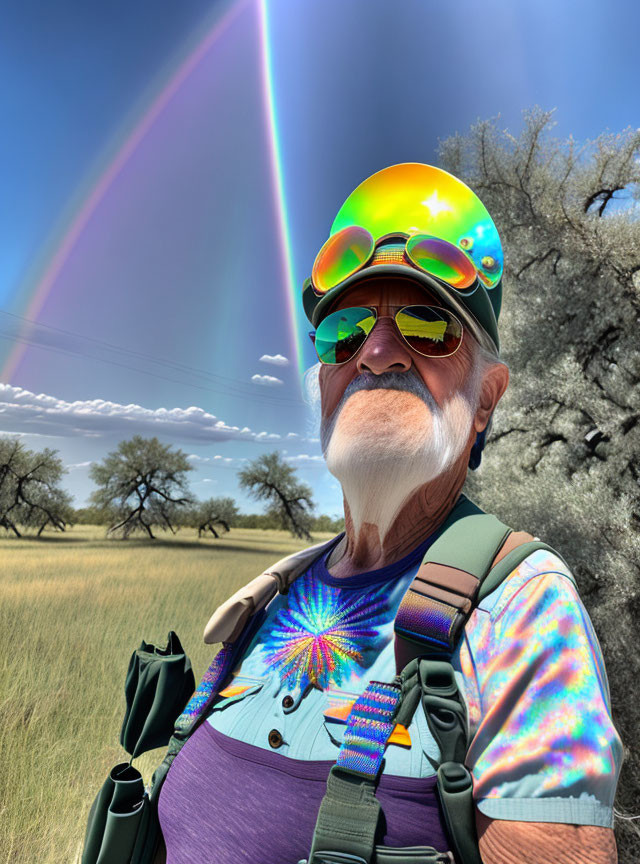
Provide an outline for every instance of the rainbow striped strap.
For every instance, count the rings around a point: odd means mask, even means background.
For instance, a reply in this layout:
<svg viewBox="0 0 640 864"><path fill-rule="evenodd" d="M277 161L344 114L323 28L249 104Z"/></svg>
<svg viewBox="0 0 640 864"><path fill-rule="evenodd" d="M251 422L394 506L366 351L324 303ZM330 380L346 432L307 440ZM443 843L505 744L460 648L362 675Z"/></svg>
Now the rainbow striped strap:
<svg viewBox="0 0 640 864"><path fill-rule="evenodd" d="M223 647L217 653L183 711L176 721L174 730L185 733L215 697L227 676L229 672L234 652L234 643L223 643Z"/></svg>
<svg viewBox="0 0 640 864"><path fill-rule="evenodd" d="M337 767L358 773L372 779L376 778L379 772L388 740L395 726L394 718L400 701L402 692L399 684L371 681L361 696L356 700L350 713L346 730L336 763Z"/></svg>

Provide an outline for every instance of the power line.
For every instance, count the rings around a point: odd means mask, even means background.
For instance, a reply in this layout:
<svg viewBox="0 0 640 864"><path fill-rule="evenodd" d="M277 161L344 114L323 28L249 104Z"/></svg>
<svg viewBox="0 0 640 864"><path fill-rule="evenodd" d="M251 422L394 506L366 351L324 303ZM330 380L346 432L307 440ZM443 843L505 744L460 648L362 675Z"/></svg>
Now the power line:
<svg viewBox="0 0 640 864"><path fill-rule="evenodd" d="M205 386L189 381L185 382L164 376L157 373L111 359L101 357L69 347L47 345L21 334L17 335L0 331L0 338L70 357L78 356L88 358L143 374L183 386L189 386L207 392L211 392L235 398L258 400L272 404L301 406L304 402L300 399L293 399L256 391L256 385L248 385L244 382L184 364L168 361L136 350L125 348L103 340L37 322L22 316L0 309L1 314L25 323L34 328L53 332L132 357L150 362L170 370L196 376L212 382L217 387Z"/></svg>

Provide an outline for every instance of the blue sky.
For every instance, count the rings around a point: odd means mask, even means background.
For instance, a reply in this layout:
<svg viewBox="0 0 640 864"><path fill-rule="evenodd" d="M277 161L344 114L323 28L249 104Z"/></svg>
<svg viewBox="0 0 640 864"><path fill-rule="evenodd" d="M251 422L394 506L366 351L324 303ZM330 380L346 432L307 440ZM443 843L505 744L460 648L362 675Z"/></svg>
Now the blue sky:
<svg viewBox="0 0 640 864"><path fill-rule="evenodd" d="M283 269L268 116L258 3L253 0L220 3L162 0L85 4L72 0L4 4L0 48L0 106L4 123L0 144L2 255L0 259L0 433L21 435L26 446L56 448L70 469L64 483L81 506L91 490L88 466L134 432L156 434L192 455L191 485L197 496L234 495L245 510L258 509L237 488L236 473L244 461L272 448L283 450L314 490L319 512L340 513L341 498L336 481L324 470L310 413L302 401L296 350L307 367L314 359L297 293L343 199L368 174L399 161L436 161L438 140L466 129L478 119L500 115L500 123L517 133L526 107L556 108L557 134L581 140L638 124L638 7L624 2L541 2L405 0L401 5L375 0L267 0L267 28L272 66L272 86L295 298L289 295ZM172 93L166 95L167 84L217 27L219 32ZM120 164L119 155L150 109L164 92L162 105Z"/></svg>

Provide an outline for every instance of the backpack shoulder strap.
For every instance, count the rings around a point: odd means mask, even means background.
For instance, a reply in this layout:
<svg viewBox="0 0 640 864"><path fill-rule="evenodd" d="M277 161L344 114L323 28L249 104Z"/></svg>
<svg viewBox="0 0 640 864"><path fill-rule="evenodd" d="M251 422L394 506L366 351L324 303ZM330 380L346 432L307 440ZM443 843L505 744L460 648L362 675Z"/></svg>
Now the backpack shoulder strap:
<svg viewBox="0 0 640 864"><path fill-rule="evenodd" d="M420 655L438 653L451 654L478 599L479 590L500 551L512 530L494 516L485 513L465 496L461 496L442 527L439 535L427 551L415 577L401 601L394 623L396 663L398 673L414 658Z"/></svg>
<svg viewBox="0 0 640 864"><path fill-rule="evenodd" d="M464 761L468 745L466 708L450 660L468 618L480 599L496 587L533 550L549 547L524 532L514 532L492 515L485 514L465 496L461 496L432 544L400 606L395 623L398 673L392 684L372 681L352 709L336 765L331 769L324 798L319 811L308 864L335 864L339 861L369 864L374 860L386 862L388 853L397 863L446 861L448 856L429 847L390 850L374 844L380 811L374 790L388 739L396 723L408 726L420 701L442 757L437 773L438 791L453 850L460 864L481 864L475 827L471 777Z"/></svg>
<svg viewBox="0 0 640 864"><path fill-rule="evenodd" d="M469 608L463 615L459 609L460 621L454 622L456 629L451 636L450 649L442 648L440 654L419 657L403 669L402 678L406 680L417 662L417 673L413 697L407 700L405 714L421 701L429 728L440 750L441 762L437 771L437 789L452 848L460 864L481 864L476 833L472 778L464 762L469 743L466 706L457 684L454 671L450 661L469 616L477 604L500 585L509 574L533 552L544 549L557 555L555 550L525 532L510 532L503 539L486 572L481 574L482 566L475 569L480 578L472 596ZM431 637L431 624L422 616L418 621L411 636L421 635Z"/></svg>

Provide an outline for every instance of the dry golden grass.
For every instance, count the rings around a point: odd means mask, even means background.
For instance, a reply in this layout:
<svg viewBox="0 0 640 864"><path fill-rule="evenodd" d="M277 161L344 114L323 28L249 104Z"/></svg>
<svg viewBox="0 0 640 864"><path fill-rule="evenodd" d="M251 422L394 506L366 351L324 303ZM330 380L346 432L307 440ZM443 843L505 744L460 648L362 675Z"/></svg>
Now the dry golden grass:
<svg viewBox="0 0 640 864"><path fill-rule="evenodd" d="M74 864L83 840L89 806L111 766L127 757L118 742L125 707L124 683L129 657L142 640L165 645L168 630L175 629L192 661L197 681L202 676L218 646L206 646L202 639L203 627L218 604L275 560L306 545L281 531L235 530L220 540L198 540L190 530L173 538L116 540L105 539L103 527L77 526L64 535L0 539L0 864ZM163 756L162 749L135 760L146 781Z"/></svg>

